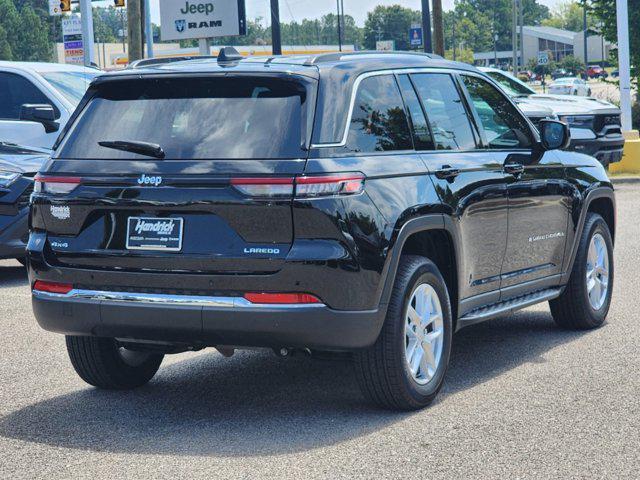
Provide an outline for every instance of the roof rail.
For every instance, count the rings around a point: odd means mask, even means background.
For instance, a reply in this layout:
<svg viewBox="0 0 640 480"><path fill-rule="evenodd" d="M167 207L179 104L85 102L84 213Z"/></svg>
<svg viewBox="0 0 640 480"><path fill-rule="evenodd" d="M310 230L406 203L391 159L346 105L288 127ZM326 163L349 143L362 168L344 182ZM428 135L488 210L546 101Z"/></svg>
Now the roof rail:
<svg viewBox="0 0 640 480"><path fill-rule="evenodd" d="M154 58L149 58L137 60L129 64L126 68L131 69L142 68L150 66L159 65L177 62L182 61L202 59L207 59L218 58L214 56L190 55L184 55L182 56L177 56Z"/></svg>
<svg viewBox="0 0 640 480"><path fill-rule="evenodd" d="M442 57L438 55L429 53L405 51L387 51L365 50L360 51L338 52L327 53L311 56L305 63L305 65L315 65L321 63L334 62L343 59L343 57L350 56L367 55L376 54L387 55L387 54L424 56L425 58L436 59L441 59Z"/></svg>

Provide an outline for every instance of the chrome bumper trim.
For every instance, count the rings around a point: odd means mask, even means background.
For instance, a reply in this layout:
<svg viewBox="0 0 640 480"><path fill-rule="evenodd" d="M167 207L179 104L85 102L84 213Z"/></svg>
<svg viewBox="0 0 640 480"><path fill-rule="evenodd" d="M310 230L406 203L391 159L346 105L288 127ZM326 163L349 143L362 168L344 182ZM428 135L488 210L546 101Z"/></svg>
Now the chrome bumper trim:
<svg viewBox="0 0 640 480"><path fill-rule="evenodd" d="M242 297L223 297L184 295L152 294L132 292L120 292L78 289L74 289L65 294L55 293L33 290L32 294L37 298L48 299L90 300L112 302L123 302L158 305L194 306L220 308L270 308L274 309L285 308L309 308L326 307L323 303L303 304L260 304L252 303Z"/></svg>

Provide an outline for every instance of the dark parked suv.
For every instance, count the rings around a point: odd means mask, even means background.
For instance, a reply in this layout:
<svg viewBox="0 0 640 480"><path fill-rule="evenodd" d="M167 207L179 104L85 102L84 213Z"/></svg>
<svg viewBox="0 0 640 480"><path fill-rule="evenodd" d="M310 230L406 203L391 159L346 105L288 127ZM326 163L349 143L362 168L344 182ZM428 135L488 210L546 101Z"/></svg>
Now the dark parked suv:
<svg viewBox="0 0 640 480"><path fill-rule="evenodd" d="M495 83L473 67L425 55L397 53L363 53L243 60L226 48L219 58L151 65L102 76L94 81L38 177L32 198L29 270L35 315L42 328L65 334L71 362L84 381L101 388L130 389L150 381L166 354L214 346L229 356L236 347L270 347L281 353L301 348L311 353L352 352L361 388L368 399L388 408L411 409L428 405L441 387L449 359L453 333L463 327L548 300L555 320L562 327L583 329L601 326L608 312L613 284L614 194L603 167L592 157L560 150L569 142L567 125L553 120L540 122L540 134Z"/></svg>

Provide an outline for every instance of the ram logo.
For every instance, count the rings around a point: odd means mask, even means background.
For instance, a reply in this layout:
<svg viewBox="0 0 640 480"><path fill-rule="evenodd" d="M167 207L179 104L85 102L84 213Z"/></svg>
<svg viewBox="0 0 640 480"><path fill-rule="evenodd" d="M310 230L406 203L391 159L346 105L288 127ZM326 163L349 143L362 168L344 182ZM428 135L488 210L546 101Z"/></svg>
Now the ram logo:
<svg viewBox="0 0 640 480"><path fill-rule="evenodd" d="M175 20L175 25L176 31L180 33L184 32L184 31L186 27L186 20L182 19L180 20Z"/></svg>

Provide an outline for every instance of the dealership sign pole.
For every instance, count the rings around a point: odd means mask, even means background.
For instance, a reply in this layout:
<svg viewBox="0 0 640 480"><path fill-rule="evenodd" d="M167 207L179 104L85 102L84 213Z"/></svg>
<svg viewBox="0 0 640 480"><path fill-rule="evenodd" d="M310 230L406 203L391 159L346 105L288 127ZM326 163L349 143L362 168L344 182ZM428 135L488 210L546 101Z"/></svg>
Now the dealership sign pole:
<svg viewBox="0 0 640 480"><path fill-rule="evenodd" d="M631 114L631 93L630 70L629 31L627 0L616 0L617 18L618 55L619 67L620 99L620 105L622 113L622 131L631 131L632 127Z"/></svg>
<svg viewBox="0 0 640 480"><path fill-rule="evenodd" d="M231 1L227 0L162 0L160 4L161 36L162 41L172 40L176 41L188 39L199 39L200 55L209 55L209 39L216 37L246 35L246 20L244 0Z"/></svg>

